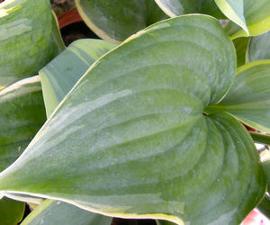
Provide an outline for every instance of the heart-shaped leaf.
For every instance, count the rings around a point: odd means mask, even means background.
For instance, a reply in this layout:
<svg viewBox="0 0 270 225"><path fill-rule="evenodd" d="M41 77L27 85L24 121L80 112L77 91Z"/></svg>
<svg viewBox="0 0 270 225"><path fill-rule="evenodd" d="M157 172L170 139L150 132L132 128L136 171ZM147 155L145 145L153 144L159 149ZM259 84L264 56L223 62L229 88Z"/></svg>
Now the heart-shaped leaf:
<svg viewBox="0 0 270 225"><path fill-rule="evenodd" d="M121 41L140 30L143 29L151 24L163 19L168 18L156 4L154 0L119 0L115 1L101 0L76 0L76 5L81 16L87 25L100 37L106 40L116 42Z"/></svg>
<svg viewBox="0 0 270 225"><path fill-rule="evenodd" d="M109 50L113 48L115 45L101 40L89 39L83 39L74 42L59 55L43 68L39 73L41 81L46 110L48 117L59 103L91 65L96 60L104 54Z"/></svg>
<svg viewBox="0 0 270 225"><path fill-rule="evenodd" d="M185 14L192 13L202 13L206 14L211 15L218 18L223 18L224 16L220 11L214 1L215 0L155 0L156 2L159 6L168 16L173 17Z"/></svg>
<svg viewBox="0 0 270 225"><path fill-rule="evenodd" d="M270 91L269 87L270 79L270 61L257 61L240 67L239 71L233 86L227 96L223 100L221 104L212 106L212 110L217 111L217 110L226 111L230 113L241 121L249 126L262 131L270 132Z"/></svg>
<svg viewBox="0 0 270 225"><path fill-rule="evenodd" d="M46 225L110 225L112 221L111 218L94 214L91 213L74 206L57 201L45 200L44 202L28 215L26 219L20 225L41 225L39 224Z"/></svg>
<svg viewBox="0 0 270 225"><path fill-rule="evenodd" d="M152 218L168 220L181 225L184 221L191 224L238 224L263 196L265 189L265 180L252 139L242 125L232 117L223 112L206 116L209 105L218 103L228 91L235 77L236 60L234 47L217 20L206 15L190 15L167 20L153 25L129 39L96 62L80 80L42 128L21 157L10 167L0 174L0 189L4 191L29 194L63 200L94 212L99 212L106 215L130 218Z"/></svg>
<svg viewBox="0 0 270 225"><path fill-rule="evenodd" d="M54 17L51 12L50 4L48 0L13 0L11 1L5 1L0 4L0 50L1 54L0 63L0 89L13 82L22 79L22 78L34 75L56 55L64 48Z"/></svg>
<svg viewBox="0 0 270 225"><path fill-rule="evenodd" d="M33 77L31 78L27 78L12 85L0 91L0 127L1 125L0 134L0 169L1 171L14 162L23 151L46 120L45 110L42 95L41 86L38 77Z"/></svg>
<svg viewBox="0 0 270 225"><path fill-rule="evenodd" d="M248 57L250 61L252 61L264 59L270 59L270 32L268 32L266 33L256 37L251 38L248 48Z"/></svg>
<svg viewBox="0 0 270 225"><path fill-rule="evenodd" d="M4 198L0 199L0 220L1 224L6 225L16 225L22 220L25 208L25 204L21 202L18 202L7 198Z"/></svg>

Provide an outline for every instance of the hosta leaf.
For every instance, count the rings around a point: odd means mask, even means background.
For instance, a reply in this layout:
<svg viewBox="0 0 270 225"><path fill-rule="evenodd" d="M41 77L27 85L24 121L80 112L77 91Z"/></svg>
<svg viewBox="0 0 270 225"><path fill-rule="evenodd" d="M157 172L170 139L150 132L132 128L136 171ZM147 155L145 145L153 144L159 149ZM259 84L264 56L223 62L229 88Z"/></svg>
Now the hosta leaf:
<svg viewBox="0 0 270 225"><path fill-rule="evenodd" d="M156 4L154 0L118 0L114 1L102 0L76 0L76 5L78 9L80 14L87 25L101 38L115 42L124 40L131 35L157 21L167 18L167 17Z"/></svg>
<svg viewBox="0 0 270 225"><path fill-rule="evenodd" d="M0 3L0 50L1 54L0 63L0 89L13 82L32 75L37 74L38 70L48 63L52 58L60 52L63 46L55 20L51 12L49 0L11 0Z"/></svg>
<svg viewBox="0 0 270 225"><path fill-rule="evenodd" d="M203 15L190 15L167 20L152 26L132 37L97 61L85 74L53 114L34 139L22 156L10 167L0 174L0 189L4 191L29 194L57 199L74 204L88 210L111 216L130 218L151 218L169 220L178 224L185 222L192 224L238 224L263 196L265 189L264 177L252 139L239 122L229 115L222 113L207 116L204 112L207 105L219 102L227 92L235 76L236 59L233 45L218 22L214 18Z"/></svg>
<svg viewBox="0 0 270 225"><path fill-rule="evenodd" d="M88 212L76 207L62 202L49 200L45 200L42 204L29 214L25 220L20 225L41 225L39 224L46 225L111 225L112 219L108 217L96 215Z"/></svg>
<svg viewBox="0 0 270 225"><path fill-rule="evenodd" d="M252 127L265 132L270 132L270 91L269 87L270 77L270 61L258 61L248 64L247 64L240 68L237 76L233 86L230 91L221 104L212 107L213 110L221 110L226 111L230 113L239 119L244 123Z"/></svg>
<svg viewBox="0 0 270 225"><path fill-rule="evenodd" d="M246 23L245 17L244 12L245 14L244 8L245 0L215 0L216 3L222 12L231 20L240 26L247 34L248 36L249 32Z"/></svg>
<svg viewBox="0 0 270 225"><path fill-rule="evenodd" d="M214 16L218 18L223 18L224 16L220 11L214 1L215 0L155 0L156 2L165 13L171 17L173 17L185 14L192 13L202 13Z"/></svg>
<svg viewBox="0 0 270 225"><path fill-rule="evenodd" d="M16 225L22 220L24 213L25 208L25 204L21 202L18 202L7 198L3 198L1 199L0 200L0 220L1 224L6 225Z"/></svg>
<svg viewBox="0 0 270 225"><path fill-rule="evenodd" d="M233 21L229 27L234 27L233 24L238 24L240 27L237 28L232 35L233 40L238 37L249 36L256 36L266 32L270 30L270 0L261 0L254 2L254 0L156 0L157 4L161 7L162 10L172 17L186 13L202 13L211 15L217 18L223 18L222 14L226 15L229 19ZM243 30L239 28L242 26ZM222 13L219 13L220 9Z"/></svg>
<svg viewBox="0 0 270 225"><path fill-rule="evenodd" d="M270 59L270 32L268 32L266 33L256 37L251 38L248 50L248 57L250 61L253 61L263 59Z"/></svg>
<svg viewBox="0 0 270 225"><path fill-rule="evenodd" d="M64 97L70 90L79 79L83 75L93 62L103 55L115 45L101 40L89 39L83 39L74 42L59 55L43 68L39 73L41 81L43 93L47 114L49 116L52 112Z"/></svg>
<svg viewBox="0 0 270 225"><path fill-rule="evenodd" d="M256 36L264 33L270 30L270 13L269 15L270 7L270 1L268 0L264 0L256 1L256 5L253 0L243 0L244 4L244 15L248 31L250 36ZM235 33L232 37L233 38L239 37L247 35L245 31L243 30L239 30L239 31ZM237 23L234 19L233 21Z"/></svg>
<svg viewBox="0 0 270 225"><path fill-rule="evenodd" d="M0 134L0 169L1 171L11 164L23 151L40 128L46 119L45 110L42 95L40 82L37 76L31 78L27 78L12 85L0 91L0 127L1 125Z"/></svg>

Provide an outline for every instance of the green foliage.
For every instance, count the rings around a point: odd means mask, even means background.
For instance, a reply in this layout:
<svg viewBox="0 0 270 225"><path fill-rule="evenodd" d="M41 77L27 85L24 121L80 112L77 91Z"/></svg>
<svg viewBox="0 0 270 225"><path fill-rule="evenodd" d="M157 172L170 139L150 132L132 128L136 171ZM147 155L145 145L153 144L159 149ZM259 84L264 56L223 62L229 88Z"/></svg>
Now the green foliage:
<svg viewBox="0 0 270 225"><path fill-rule="evenodd" d="M46 200L39 206L23 221L21 225L63 225L92 225L90 224L97 225L110 225L112 219L108 217L99 216L80 209L74 206L57 201Z"/></svg>
<svg viewBox="0 0 270 225"><path fill-rule="evenodd" d="M25 204L21 202L18 202L5 198L1 199L0 200L0 212L1 224L6 225L16 225L22 220L24 212L25 206Z"/></svg>
<svg viewBox="0 0 270 225"><path fill-rule="evenodd" d="M9 0L0 4L0 47L1 51L0 66L0 89L13 82L28 76L35 75L41 67L45 65L55 56L60 52L63 47L63 44L59 36L59 34L55 20L51 12L48 0L39 0L38 2L35 0Z"/></svg>
<svg viewBox="0 0 270 225"><path fill-rule="evenodd" d="M84 21L99 37L120 44L116 46L103 40L78 40L65 49L56 23L47 0L6 0L0 4L0 125L0 194L7 196L0 200L0 213L1 225L15 225L22 219L25 204L7 198L39 204L22 223L22 225L49 224L84 225L111 225L112 217L157 219L157 225L173 224L208 225L212 224L238 225L252 209L258 207L264 214L269 215L269 200L265 191L269 183L269 160L261 163L253 141L265 144L270 144L270 93L269 89L270 75L269 47L270 39L270 2L266 0L256 2L249 0L114 0L76 0L76 5ZM242 124L257 129L250 134ZM46 119L45 106L48 121L42 126ZM190 13L202 14L184 15Z"/></svg>
<svg viewBox="0 0 270 225"><path fill-rule="evenodd" d="M159 8L155 3L154 0L118 0L116 4L120 7L116 7L115 1L101 0L76 0L76 4L81 16L89 27L101 38L115 42L122 41L131 35L140 30L148 26L153 23L166 18L166 16Z"/></svg>

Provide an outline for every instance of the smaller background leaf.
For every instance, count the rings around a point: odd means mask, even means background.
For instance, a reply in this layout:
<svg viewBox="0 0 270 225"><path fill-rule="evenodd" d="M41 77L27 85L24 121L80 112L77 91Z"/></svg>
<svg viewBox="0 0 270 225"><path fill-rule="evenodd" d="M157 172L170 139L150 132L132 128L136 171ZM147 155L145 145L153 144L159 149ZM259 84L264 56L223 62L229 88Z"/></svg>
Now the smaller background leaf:
<svg viewBox="0 0 270 225"><path fill-rule="evenodd" d="M16 83L0 91L0 127L1 125L0 134L0 171L3 170L16 160L46 120L45 110L39 78L37 77L27 78Z"/></svg>
<svg viewBox="0 0 270 225"><path fill-rule="evenodd" d="M111 49L116 45L109 43L102 40L88 39L82 39L74 42L59 55L43 68L39 73L41 80L42 87L45 104L46 108L47 116L51 114L56 107L73 86L86 71L94 61Z"/></svg>
<svg viewBox="0 0 270 225"><path fill-rule="evenodd" d="M119 0L115 1L101 0L76 0L76 5L81 16L85 22L97 35L103 39L108 40L114 42L118 42L123 40L140 30L141 30L153 23L163 19L168 18L156 4L154 0Z"/></svg>
<svg viewBox="0 0 270 225"><path fill-rule="evenodd" d="M226 97L224 98L220 104L211 106L210 105L209 109L215 111L219 111L223 110L228 112L240 120L247 125L256 129L266 132L270 132L270 91L269 87L270 79L270 60L266 61L257 61L243 66L239 68L238 74L234 82L234 83Z"/></svg>
<svg viewBox="0 0 270 225"><path fill-rule="evenodd" d="M25 204L21 202L18 202L7 198L4 198L0 199L0 224L3 225L16 225L22 220L24 213L25 208Z"/></svg>
<svg viewBox="0 0 270 225"><path fill-rule="evenodd" d="M81 209L77 207L58 201L49 200L45 200L44 202L28 215L26 219L22 223L21 225L41 225L39 224L46 225L111 225L112 219L108 217L97 215Z"/></svg>
<svg viewBox="0 0 270 225"><path fill-rule="evenodd" d="M270 32L268 32L266 33L256 37L252 37L249 44L248 49L248 57L249 61L252 61L264 59L270 59Z"/></svg>

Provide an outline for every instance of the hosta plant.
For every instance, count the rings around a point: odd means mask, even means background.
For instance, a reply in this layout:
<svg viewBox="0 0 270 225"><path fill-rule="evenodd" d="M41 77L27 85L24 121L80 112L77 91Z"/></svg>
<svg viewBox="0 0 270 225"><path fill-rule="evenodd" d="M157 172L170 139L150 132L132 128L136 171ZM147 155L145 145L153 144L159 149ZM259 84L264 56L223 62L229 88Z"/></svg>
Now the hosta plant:
<svg viewBox="0 0 270 225"><path fill-rule="evenodd" d="M17 45L10 39L0 43L1 58L0 65L3 70L12 72L0 74L2 85L0 92L0 120L2 127L0 134L0 215L3 225L13 225L22 220L24 208L30 205L32 212L22 221L23 225L47 224L110 225L113 217L133 219L153 219L156 224L227 225L240 224L250 211L257 206L267 215L268 162L262 163L253 141L269 144L270 122L270 63L267 45L270 41L269 32L257 37L234 38L241 36L254 36L270 30L269 22L268 1L264 1L256 7L248 1L145 1L118 1L114 4L108 1L78 0L76 4L86 24L104 40L78 40L63 50L59 32L46 0L41 0L45 20L27 17L36 3L30 0L7 0L0 4L0 37L7 37L6 31L8 26L19 21L23 23L11 30L11 36L17 40ZM228 33L228 27L234 21L235 33ZM226 26L217 19L231 19ZM32 41L31 45L22 37L27 34ZM26 49L33 53L31 60L25 54ZM5 61L11 55L19 60ZM12 21L4 20L13 12ZM6 10L6 6L13 6L11 11ZM162 11L173 17L168 19Z"/></svg>

